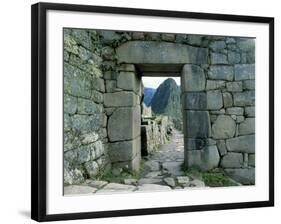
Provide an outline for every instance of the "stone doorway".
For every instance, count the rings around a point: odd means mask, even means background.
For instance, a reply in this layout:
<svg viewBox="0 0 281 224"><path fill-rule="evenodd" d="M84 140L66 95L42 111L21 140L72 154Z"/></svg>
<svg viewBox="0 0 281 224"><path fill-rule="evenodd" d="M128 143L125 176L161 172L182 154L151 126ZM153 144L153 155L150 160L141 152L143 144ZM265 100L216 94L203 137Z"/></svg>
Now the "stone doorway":
<svg viewBox="0 0 281 224"><path fill-rule="evenodd" d="M208 56L206 48L197 48L181 44L147 41L132 41L122 45L116 50L118 59L122 66L123 70L119 77L125 79L125 73L128 79L124 83L128 83L129 79L133 86L135 86L136 90L140 89L140 76L164 76L180 76L182 85L182 94L181 94L183 110L184 153L184 163L186 167L195 167L204 170L208 170L217 167L219 162L219 155L216 147L209 147L208 141L211 131L211 125L208 111L207 110L207 96L205 92L206 79L204 71L201 65L208 64ZM134 161L140 161L140 156L136 155L129 165L134 169L138 169L138 166L133 166L139 163ZM135 111L136 116L141 113ZM139 151L139 149L132 149L132 151ZM139 147L136 143L135 147ZM118 78L117 83L118 86Z"/></svg>

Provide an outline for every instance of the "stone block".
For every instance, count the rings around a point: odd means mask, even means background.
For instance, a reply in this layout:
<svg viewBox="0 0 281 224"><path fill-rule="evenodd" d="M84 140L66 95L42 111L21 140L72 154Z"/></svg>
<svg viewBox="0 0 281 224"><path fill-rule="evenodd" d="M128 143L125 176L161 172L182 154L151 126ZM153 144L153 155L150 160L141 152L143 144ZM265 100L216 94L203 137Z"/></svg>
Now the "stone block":
<svg viewBox="0 0 281 224"><path fill-rule="evenodd" d="M210 66L210 68L208 72L208 76L210 79L221 80L226 80L231 81L233 80L234 72L233 66L223 65L212 65L214 66Z"/></svg>
<svg viewBox="0 0 281 224"><path fill-rule="evenodd" d="M91 98L91 91L92 87L91 82L91 76L88 74L65 62L64 65L64 92L70 95L87 98Z"/></svg>
<svg viewBox="0 0 281 224"><path fill-rule="evenodd" d="M225 140L218 140L217 143L217 147L219 151L220 155L220 156L224 156L227 152L226 143L225 145Z"/></svg>
<svg viewBox="0 0 281 224"><path fill-rule="evenodd" d="M194 65L184 65L182 72L182 82L181 80L182 91L185 92L201 91L205 90L205 81L206 83L205 75L203 69L198 66Z"/></svg>
<svg viewBox="0 0 281 224"><path fill-rule="evenodd" d="M64 113L73 114L75 114L77 110L77 97L74 97L67 94L64 94Z"/></svg>
<svg viewBox="0 0 281 224"><path fill-rule="evenodd" d="M120 71L131 72L135 72L136 71L135 66L134 64L122 64L117 68L120 73Z"/></svg>
<svg viewBox="0 0 281 224"><path fill-rule="evenodd" d="M140 148L141 146L140 137L138 137L134 139L133 140L117 142L109 143L109 149L108 154L109 152L110 161L114 163L115 162L120 162L132 160L138 155L136 154L140 154Z"/></svg>
<svg viewBox="0 0 281 224"><path fill-rule="evenodd" d="M131 107L136 105L137 103L137 97L138 97L135 93L127 91L119 91L121 92L108 93L104 94L104 106L107 107Z"/></svg>
<svg viewBox="0 0 281 224"><path fill-rule="evenodd" d="M204 92L185 92L187 93L183 93L183 105L184 109L199 110L205 110L207 107L207 102L206 93Z"/></svg>
<svg viewBox="0 0 281 224"><path fill-rule="evenodd" d="M231 51L228 51L228 62L231 64L236 64L240 63L241 58L239 53Z"/></svg>
<svg viewBox="0 0 281 224"><path fill-rule="evenodd" d="M225 172L232 178L236 181L242 184L246 185L250 185L255 184L255 168L244 168L246 169L240 168L236 169L236 168L234 169L225 169Z"/></svg>
<svg viewBox="0 0 281 224"><path fill-rule="evenodd" d="M224 105L225 108L230 107L232 107L233 103L233 101L231 93L227 92L223 92L225 93L222 93L223 97L223 101Z"/></svg>
<svg viewBox="0 0 281 224"><path fill-rule="evenodd" d="M208 146L201 150L195 150L185 151L185 165L189 168L196 168L201 170L204 171L210 170L215 168L218 167L220 159L219 153L217 147L215 146Z"/></svg>
<svg viewBox="0 0 281 224"><path fill-rule="evenodd" d="M239 124L238 133L239 135L243 135L254 134L255 132L255 118L246 118L243 122Z"/></svg>
<svg viewBox="0 0 281 224"><path fill-rule="evenodd" d="M93 115L84 115L76 114L71 117L72 123L72 130L78 134L83 134L99 130L102 127L103 123L103 114L101 113Z"/></svg>
<svg viewBox="0 0 281 224"><path fill-rule="evenodd" d="M255 39L245 38L240 38L237 42L237 47L242 51L246 52L250 51L254 51L255 49Z"/></svg>
<svg viewBox="0 0 281 224"><path fill-rule="evenodd" d="M185 111L184 114L186 120L185 127L185 132L186 130L185 136L189 138L208 138L210 135L211 129L210 124L210 120L209 113L206 111Z"/></svg>
<svg viewBox="0 0 281 224"><path fill-rule="evenodd" d="M108 119L108 135L109 139L112 143L114 141L131 140L140 135L141 119L140 110L140 106L135 106L137 107L125 108L117 108Z"/></svg>
<svg viewBox="0 0 281 224"><path fill-rule="evenodd" d="M185 150L199 150L206 146L206 139L200 139L188 138L184 138L184 144Z"/></svg>
<svg viewBox="0 0 281 224"><path fill-rule="evenodd" d="M223 103L222 94L220 90L215 90L211 91L207 91L206 98L207 96L207 109L214 110L218 110L222 108L223 107Z"/></svg>
<svg viewBox="0 0 281 224"><path fill-rule="evenodd" d="M122 89L124 90L135 91L133 92L137 93L140 87L140 81L136 74L133 72L119 72L117 76L117 87Z"/></svg>
<svg viewBox="0 0 281 224"><path fill-rule="evenodd" d="M161 39L164 41L168 41L171 42L175 41L175 34L164 33L161 35Z"/></svg>
<svg viewBox="0 0 281 224"><path fill-rule="evenodd" d="M245 107L245 113L246 117L255 117L255 107L253 106L251 107Z"/></svg>
<svg viewBox="0 0 281 224"><path fill-rule="evenodd" d="M212 137L215 139L224 139L231 138L234 136L235 132L236 124L234 120L229 116L225 115L219 115L218 117L212 126Z"/></svg>
<svg viewBox="0 0 281 224"><path fill-rule="evenodd" d="M97 162L93 161L89 161L87 162L86 162L84 166L86 170L86 171L90 178L94 179L99 172L99 168Z"/></svg>
<svg viewBox="0 0 281 224"><path fill-rule="evenodd" d="M243 89L246 90L255 90L255 80L244 80L243 83Z"/></svg>
<svg viewBox="0 0 281 224"><path fill-rule="evenodd" d="M230 107L226 109L226 114L233 115L243 115L244 113L244 108L242 107Z"/></svg>
<svg viewBox="0 0 281 224"><path fill-rule="evenodd" d="M77 113L82 114L96 114L101 113L103 112L103 108L102 105L96 103L91 100L80 98L78 98L77 105L78 103L77 109Z"/></svg>
<svg viewBox="0 0 281 224"><path fill-rule="evenodd" d="M145 64L204 64L208 64L208 49L204 48L199 48L177 43L173 43L154 41L128 41L120 46L116 49L117 57L119 63Z"/></svg>
<svg viewBox="0 0 281 224"><path fill-rule="evenodd" d="M237 106L251 106L255 105L255 91L243 91L245 92L233 93L233 97L234 105Z"/></svg>
<svg viewBox="0 0 281 224"><path fill-rule="evenodd" d="M230 152L228 153L224 156L223 157L220 164L222 166L220 167L227 168L241 168L243 165L243 154L241 153L236 153Z"/></svg>
<svg viewBox="0 0 281 224"><path fill-rule="evenodd" d="M255 64L236 64L238 65L234 65L234 68L235 80L239 81L240 80L256 79L255 78Z"/></svg>
<svg viewBox="0 0 281 224"><path fill-rule="evenodd" d="M228 64L227 57L226 55L219 53L211 53L211 64Z"/></svg>
<svg viewBox="0 0 281 224"><path fill-rule="evenodd" d="M248 159L248 165L252 167L255 167L255 154L249 154Z"/></svg>
<svg viewBox="0 0 281 224"><path fill-rule="evenodd" d="M222 50L226 48L226 44L225 41L219 40L220 41L216 41L210 42L212 43L208 46L214 51L218 51Z"/></svg>
<svg viewBox="0 0 281 224"><path fill-rule="evenodd" d="M240 81L236 81L234 82L230 82L226 83L226 85L227 91L232 92L241 92L243 91L242 82Z"/></svg>
<svg viewBox="0 0 281 224"><path fill-rule="evenodd" d="M226 85L225 86L225 81L221 80L207 80L206 86L206 90L211 90L220 89L224 89Z"/></svg>
<svg viewBox="0 0 281 224"><path fill-rule="evenodd" d="M245 136L241 136L229 139L226 140L226 144L228 151L235 152L253 153L255 153L255 135L247 135Z"/></svg>

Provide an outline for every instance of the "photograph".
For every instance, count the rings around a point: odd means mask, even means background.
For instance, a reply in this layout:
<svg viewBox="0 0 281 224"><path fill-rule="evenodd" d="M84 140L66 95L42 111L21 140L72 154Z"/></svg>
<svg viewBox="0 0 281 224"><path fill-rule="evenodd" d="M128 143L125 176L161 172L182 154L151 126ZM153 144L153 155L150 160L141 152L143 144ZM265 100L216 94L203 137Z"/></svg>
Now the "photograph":
<svg viewBox="0 0 281 224"><path fill-rule="evenodd" d="M31 218L38 221L49 221L128 216L263 207L274 206L274 17L149 9L69 4L39 3L32 5L32 38L31 65L32 69L31 126L32 153L31 162Z"/></svg>
<svg viewBox="0 0 281 224"><path fill-rule="evenodd" d="M111 30L90 29L63 27L63 182L63 196L80 195L113 194L166 191L184 191L220 187L243 187L255 184L255 37L208 35Z"/></svg>

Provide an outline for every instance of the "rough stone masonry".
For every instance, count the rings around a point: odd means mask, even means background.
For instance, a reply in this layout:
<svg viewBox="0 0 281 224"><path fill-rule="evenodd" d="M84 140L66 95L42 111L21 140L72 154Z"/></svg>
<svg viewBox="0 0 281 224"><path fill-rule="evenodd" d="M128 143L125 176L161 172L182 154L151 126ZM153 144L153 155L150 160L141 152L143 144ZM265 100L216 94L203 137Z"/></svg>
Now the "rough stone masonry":
<svg viewBox="0 0 281 224"><path fill-rule="evenodd" d="M234 179L244 184L255 184L255 39L250 38L151 33L72 29L64 29L64 184L78 184L89 178L94 179L106 170L120 168L138 171L141 158L141 109L143 90L141 79L141 75L149 75L156 71L174 73L181 76L182 99L184 123L185 163L186 167L195 167L206 171L220 166Z"/></svg>

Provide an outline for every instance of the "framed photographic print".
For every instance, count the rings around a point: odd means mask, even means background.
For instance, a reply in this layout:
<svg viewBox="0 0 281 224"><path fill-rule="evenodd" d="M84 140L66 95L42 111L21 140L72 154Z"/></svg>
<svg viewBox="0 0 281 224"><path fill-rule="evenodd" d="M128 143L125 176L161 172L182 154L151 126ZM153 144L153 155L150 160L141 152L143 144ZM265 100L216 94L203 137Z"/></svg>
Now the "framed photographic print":
<svg viewBox="0 0 281 224"><path fill-rule="evenodd" d="M32 219L43 221L169 213L270 206L274 205L274 18L143 9L45 3L39 3L32 6Z"/></svg>

